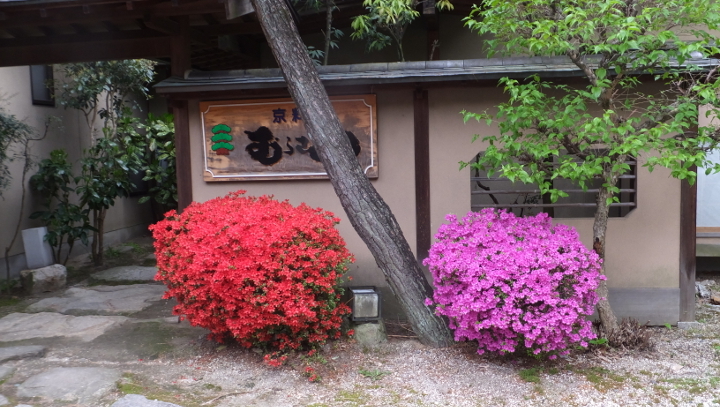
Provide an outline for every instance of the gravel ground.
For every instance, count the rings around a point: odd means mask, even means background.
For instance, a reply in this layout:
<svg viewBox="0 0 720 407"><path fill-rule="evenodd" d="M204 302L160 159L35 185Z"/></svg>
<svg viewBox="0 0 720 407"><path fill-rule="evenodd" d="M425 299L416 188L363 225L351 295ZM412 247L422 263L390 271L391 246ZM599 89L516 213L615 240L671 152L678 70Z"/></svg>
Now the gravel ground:
<svg viewBox="0 0 720 407"><path fill-rule="evenodd" d="M523 404L530 406L720 406L720 312L706 310L701 303L698 318L702 322L698 328L689 330L651 328L656 350L649 353L607 349L578 352L556 362L542 362L530 358L478 356L472 343L460 343L448 349L431 349L406 336L399 327L390 325L390 331L404 334L391 336L387 344L376 349L365 349L352 340L340 340L327 345L317 357L309 358L295 354L284 367L274 368L263 365L260 352L219 345L202 339L191 346L195 356L163 358L124 366L125 370L134 374L126 379L141 388L140 393L180 404L185 407L210 405L218 407L261 406L494 406ZM322 379L319 383L311 383L303 373L307 365L313 367Z"/></svg>

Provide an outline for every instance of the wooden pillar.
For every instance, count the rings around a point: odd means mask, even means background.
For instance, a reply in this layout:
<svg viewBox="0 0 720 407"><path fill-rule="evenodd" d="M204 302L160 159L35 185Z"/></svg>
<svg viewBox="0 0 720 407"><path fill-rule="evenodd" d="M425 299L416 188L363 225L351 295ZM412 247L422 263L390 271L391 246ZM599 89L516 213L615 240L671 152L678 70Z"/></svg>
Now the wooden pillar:
<svg viewBox="0 0 720 407"><path fill-rule="evenodd" d="M418 261L421 261L427 257L432 237L430 219L430 176L429 145L429 114L428 91L423 89L417 89L414 93L414 127L415 179L416 219L416 252Z"/></svg>
<svg viewBox="0 0 720 407"><path fill-rule="evenodd" d="M190 142L188 100L172 100L171 105L174 114L175 134L176 161L178 196L178 210L181 211L191 203L193 198L192 193L192 170L190 156ZM186 71L191 68L190 45L189 38L185 35L177 35L172 37L171 44L171 76L176 77L183 78Z"/></svg>
<svg viewBox="0 0 720 407"><path fill-rule="evenodd" d="M680 321L695 321L695 287L696 265L696 218L697 196L697 182L691 186L686 180L681 180L681 190L680 197L681 201L680 218L680 277L679 281L680 291ZM696 167L692 169L696 171Z"/></svg>

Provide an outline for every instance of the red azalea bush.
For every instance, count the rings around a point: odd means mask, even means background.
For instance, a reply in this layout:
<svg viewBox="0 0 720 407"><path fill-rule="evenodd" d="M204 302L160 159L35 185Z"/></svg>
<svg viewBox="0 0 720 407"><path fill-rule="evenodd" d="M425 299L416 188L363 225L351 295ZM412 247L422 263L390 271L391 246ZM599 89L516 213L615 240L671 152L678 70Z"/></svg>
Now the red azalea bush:
<svg viewBox="0 0 720 407"><path fill-rule="evenodd" d="M294 208L287 200L281 202L268 197L243 197L244 190L202 203L193 203L180 214L172 211L161 221L151 227L153 234L158 265L156 280L162 281L169 287L164 298L174 297L178 302L173 313L186 317L193 325L209 329L213 338L220 341L231 336L245 347L258 346L285 350L322 344L326 339L339 337L342 317L350 313L349 307L341 303L339 281L353 257L345 247L345 243L334 226L340 221L331 213L302 204Z"/></svg>

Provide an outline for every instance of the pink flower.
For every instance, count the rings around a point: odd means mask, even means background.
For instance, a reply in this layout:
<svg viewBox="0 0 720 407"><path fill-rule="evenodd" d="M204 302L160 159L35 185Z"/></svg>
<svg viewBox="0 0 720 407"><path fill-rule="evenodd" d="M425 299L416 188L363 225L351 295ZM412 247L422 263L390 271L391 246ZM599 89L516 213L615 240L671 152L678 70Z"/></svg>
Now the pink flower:
<svg viewBox="0 0 720 407"><path fill-rule="evenodd" d="M471 212L459 221L455 215L447 215L448 223L441 226L436 236L437 241L430 249L429 256L423 263L429 267L435 282L436 289L432 300L426 300L426 305L435 305L438 314L447 316L457 340L478 340L478 352L514 352L520 344L534 353L564 353L568 347L584 344L585 340L595 338L586 316L591 314L598 299L595 290L602 279L600 261L597 255L583 246L575 230L564 225L554 225L546 214L519 219L510 213L486 209L480 212Z"/></svg>

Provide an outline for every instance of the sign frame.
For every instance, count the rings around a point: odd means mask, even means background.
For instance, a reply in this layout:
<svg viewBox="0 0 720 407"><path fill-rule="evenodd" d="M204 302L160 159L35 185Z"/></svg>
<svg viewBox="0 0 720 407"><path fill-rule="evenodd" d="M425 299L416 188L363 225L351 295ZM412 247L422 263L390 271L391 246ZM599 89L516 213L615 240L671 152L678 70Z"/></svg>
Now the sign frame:
<svg viewBox="0 0 720 407"><path fill-rule="evenodd" d="M275 98L271 99L254 99L203 101L199 103L200 120L203 140L203 177L205 182L291 180L328 179L327 174L315 157L310 164L305 164L303 169L296 170L284 168L293 165L283 163L283 170L276 170L271 163L260 168L261 164L254 161L250 157L251 139L247 138L259 131L258 125L267 126L257 119L257 109L266 107L271 112L267 121L273 120L274 108L286 107L282 112L291 111L289 106L296 107L291 98ZM331 96L330 100L349 136L354 137L359 151L357 155L365 173L371 180L379 177L378 158L377 119L376 94L358 95ZM267 123L277 132L268 134L276 142L286 138L288 151L283 152L292 155L291 138L286 135L291 134L297 151L301 145L294 141L307 136L304 125L294 110L292 124L283 119L284 123L279 122ZM232 126L234 148L232 157L225 151L223 155L213 150L213 144L219 144L212 138L218 136L218 124L225 121L217 121L221 116L234 123L253 123L253 126ZM282 133L282 137L275 137L278 131ZM305 148L301 153L308 153ZM292 158L296 161L300 158Z"/></svg>

